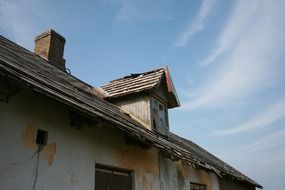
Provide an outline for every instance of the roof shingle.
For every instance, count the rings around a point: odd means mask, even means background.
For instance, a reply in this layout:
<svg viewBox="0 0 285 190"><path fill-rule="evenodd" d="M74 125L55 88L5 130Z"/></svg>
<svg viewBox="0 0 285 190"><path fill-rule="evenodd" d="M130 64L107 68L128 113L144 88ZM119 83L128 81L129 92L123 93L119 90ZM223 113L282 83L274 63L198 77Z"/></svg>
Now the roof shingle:
<svg viewBox="0 0 285 190"><path fill-rule="evenodd" d="M127 95L133 94L154 89L159 86L161 82L165 82L167 87L168 99L168 108L178 107L180 104L171 78L167 67L165 68L161 68L146 72L133 74L114 80L110 81L109 83L105 85L100 87L104 93L101 94L105 94L104 98L107 99L112 99L120 97Z"/></svg>
<svg viewBox="0 0 285 190"><path fill-rule="evenodd" d="M154 87L160 82L164 74L164 69L159 69L148 72L133 74L126 76L125 77L110 81L108 84L101 87L105 92L107 92L108 96L113 98L129 94L135 93L153 88Z"/></svg>

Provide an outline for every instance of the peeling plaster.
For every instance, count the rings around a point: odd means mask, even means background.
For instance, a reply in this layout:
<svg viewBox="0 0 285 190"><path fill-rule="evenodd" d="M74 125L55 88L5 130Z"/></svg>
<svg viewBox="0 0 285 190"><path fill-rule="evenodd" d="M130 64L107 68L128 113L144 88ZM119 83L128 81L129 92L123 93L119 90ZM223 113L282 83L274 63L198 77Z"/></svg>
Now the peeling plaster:
<svg viewBox="0 0 285 190"><path fill-rule="evenodd" d="M37 123L33 122L26 125L26 126L22 133L22 140L25 146L30 149L36 150L38 147L36 143L36 138L35 140L37 129Z"/></svg>
<svg viewBox="0 0 285 190"><path fill-rule="evenodd" d="M204 171L200 170L195 170L196 175L198 179L198 182L202 184L206 184L207 186L207 190L212 190L213 188L212 178L211 178L210 174Z"/></svg>
<svg viewBox="0 0 285 190"><path fill-rule="evenodd" d="M159 178L159 163L158 154L156 150L154 149L149 149L147 150L136 147L132 145L129 145L127 149L122 149L120 148L116 149L115 154L115 159L118 165L118 167L129 169L135 171L136 178L138 183L144 187L146 189L153 189L154 182L154 178L157 179Z"/></svg>
<svg viewBox="0 0 285 190"><path fill-rule="evenodd" d="M56 152L56 143L52 143L47 145L46 145L43 150L43 154L44 158L45 158L48 160L48 164L50 168L53 163Z"/></svg>

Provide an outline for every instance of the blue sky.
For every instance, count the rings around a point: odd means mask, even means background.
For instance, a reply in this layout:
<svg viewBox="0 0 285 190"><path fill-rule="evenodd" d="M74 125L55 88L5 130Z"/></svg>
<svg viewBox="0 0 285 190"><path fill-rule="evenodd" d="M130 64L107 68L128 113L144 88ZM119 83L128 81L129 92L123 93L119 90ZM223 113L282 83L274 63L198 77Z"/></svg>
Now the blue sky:
<svg viewBox="0 0 285 190"><path fill-rule="evenodd" d="M102 85L113 79L132 73L141 72L168 65L182 104L181 108L170 110L170 127L173 132L192 140L240 170L263 185L265 189L284 190L282 182L285 174L285 67L284 62L285 52L285 0L238 0L234 1L218 0L102 0L87 1L53 0L48 1L38 0L0 0L0 34L33 51L34 36L50 28L54 29L65 37L67 41L65 51L66 63L72 74L94 86Z"/></svg>

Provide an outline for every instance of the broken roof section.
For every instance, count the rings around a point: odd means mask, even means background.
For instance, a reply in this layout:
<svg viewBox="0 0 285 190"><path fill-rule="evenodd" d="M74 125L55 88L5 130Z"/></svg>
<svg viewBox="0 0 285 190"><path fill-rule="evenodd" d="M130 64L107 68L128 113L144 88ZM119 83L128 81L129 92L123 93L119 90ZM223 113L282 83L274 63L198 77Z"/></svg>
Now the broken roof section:
<svg viewBox="0 0 285 190"><path fill-rule="evenodd" d="M106 121L112 124L113 127L120 129L123 133L144 143L152 146L163 152L168 154L171 159L176 160L180 159L187 164L217 173L221 177L225 175L242 182L251 184L262 189L262 186L235 169L231 167L219 159L215 157L208 152L192 142L181 138L172 134L167 138L145 128L126 113L122 111L112 104L102 99L95 95L91 86L83 82L71 75L59 69L41 57L10 41L0 35L0 76L17 82L24 86L65 105L69 108L92 118Z"/></svg>
<svg viewBox="0 0 285 190"><path fill-rule="evenodd" d="M124 96L151 90L158 88L162 83L165 83L167 95L168 102L167 103L168 108L180 107L180 103L172 81L168 67L164 68L161 68L146 72L140 73L131 74L127 76L114 80L110 81L109 84L102 86L101 89L97 88L97 92L101 90L101 93L105 99L113 99Z"/></svg>

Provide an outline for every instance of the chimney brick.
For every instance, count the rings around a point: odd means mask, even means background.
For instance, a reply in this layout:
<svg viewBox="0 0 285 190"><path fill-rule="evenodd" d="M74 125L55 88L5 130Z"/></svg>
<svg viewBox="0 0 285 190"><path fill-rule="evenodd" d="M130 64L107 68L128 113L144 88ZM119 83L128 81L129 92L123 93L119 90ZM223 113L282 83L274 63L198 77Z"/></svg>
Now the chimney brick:
<svg viewBox="0 0 285 190"><path fill-rule="evenodd" d="M39 35L35 38L35 45L34 52L48 61L55 66L62 70L66 71L65 64L65 60L63 57L64 52L65 38L53 30L51 29Z"/></svg>

